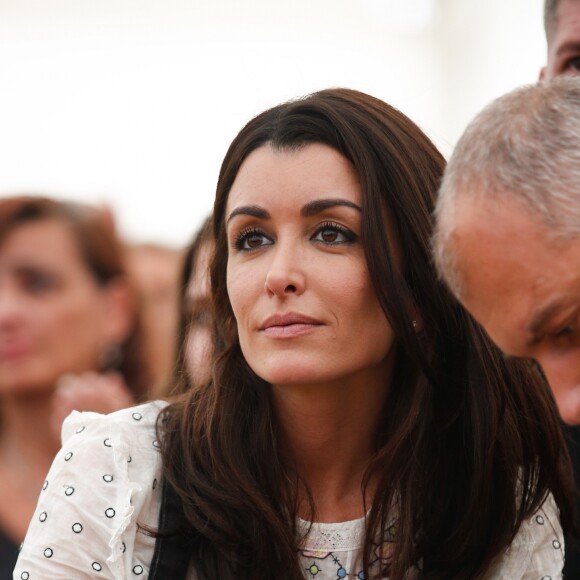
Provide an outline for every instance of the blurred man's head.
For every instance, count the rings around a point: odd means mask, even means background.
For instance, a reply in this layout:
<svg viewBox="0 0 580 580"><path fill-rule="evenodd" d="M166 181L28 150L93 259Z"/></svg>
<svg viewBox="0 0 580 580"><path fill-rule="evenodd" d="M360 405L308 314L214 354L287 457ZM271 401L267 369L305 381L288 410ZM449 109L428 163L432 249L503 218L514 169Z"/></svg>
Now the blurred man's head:
<svg viewBox="0 0 580 580"><path fill-rule="evenodd" d="M547 63L541 72L540 79L551 79L560 75L580 75L580 0L546 0L544 8L544 21L547 43Z"/></svg>
<svg viewBox="0 0 580 580"><path fill-rule="evenodd" d="M563 419L571 423L580 423L580 79L564 78L519 89L495 101L480 113L465 131L452 156L444 177L436 210L437 224L434 240L434 253L438 270L456 295L507 355L535 358L541 365L552 387Z"/></svg>

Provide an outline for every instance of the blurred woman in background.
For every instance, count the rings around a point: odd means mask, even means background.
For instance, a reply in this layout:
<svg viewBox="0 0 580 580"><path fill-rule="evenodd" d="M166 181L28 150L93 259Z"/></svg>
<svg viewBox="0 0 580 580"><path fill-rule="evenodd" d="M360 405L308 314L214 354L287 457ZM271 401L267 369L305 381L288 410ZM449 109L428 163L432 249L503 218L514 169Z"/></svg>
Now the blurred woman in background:
<svg viewBox="0 0 580 580"><path fill-rule="evenodd" d="M177 358L172 379L169 387L172 392L186 392L191 384L200 386L209 380L211 373L212 338L211 331L211 305L209 268L213 247L211 217L207 217L195 235L185 253L180 283L179 310L179 317L177 337Z"/></svg>
<svg viewBox="0 0 580 580"><path fill-rule="evenodd" d="M172 376L176 353L175 337L177 332L178 318L178 302L180 275L180 270L183 259L183 249L155 243L128 244L125 251L127 270L137 290L143 341L143 349L146 354L151 380L150 390L159 396L165 391L168 380Z"/></svg>
<svg viewBox="0 0 580 580"><path fill-rule="evenodd" d="M109 216L103 211L87 206L31 197L0 199L0 579L11 578L17 555L17 547L23 539L47 471L60 445L60 427L65 416L74 409L107 412L127 406L143 398L149 378L141 353L134 292L126 277L122 249Z"/></svg>

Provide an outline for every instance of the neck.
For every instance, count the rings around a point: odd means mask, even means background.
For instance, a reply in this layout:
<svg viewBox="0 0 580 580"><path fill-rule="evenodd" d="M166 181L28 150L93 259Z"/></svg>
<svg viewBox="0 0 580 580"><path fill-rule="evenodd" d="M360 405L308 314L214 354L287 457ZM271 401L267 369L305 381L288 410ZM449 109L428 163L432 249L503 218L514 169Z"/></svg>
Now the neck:
<svg viewBox="0 0 580 580"><path fill-rule="evenodd" d="M0 529L17 544L23 540L29 521L33 514L39 493L51 463L59 447L59 442L53 434L50 424L50 402L51 390L44 393L2 397L0 401Z"/></svg>
<svg viewBox="0 0 580 580"><path fill-rule="evenodd" d="M0 460L6 465L10 465L14 472L24 475L39 489L54 457L60 446L60 442L54 436L50 424L50 402L52 391L46 392L5 396L0 402Z"/></svg>
<svg viewBox="0 0 580 580"><path fill-rule="evenodd" d="M317 520L331 522L351 520L363 516L365 509L361 488L363 477L375 448L375 440L392 370L392 361L388 361L387 371L379 373L366 373L362 376L343 378L339 381L319 385L273 386L274 407L280 425L282 453L296 468L312 494L315 503ZM304 497L300 500L299 515L308 514ZM367 507L372 500L372 481L366 499Z"/></svg>

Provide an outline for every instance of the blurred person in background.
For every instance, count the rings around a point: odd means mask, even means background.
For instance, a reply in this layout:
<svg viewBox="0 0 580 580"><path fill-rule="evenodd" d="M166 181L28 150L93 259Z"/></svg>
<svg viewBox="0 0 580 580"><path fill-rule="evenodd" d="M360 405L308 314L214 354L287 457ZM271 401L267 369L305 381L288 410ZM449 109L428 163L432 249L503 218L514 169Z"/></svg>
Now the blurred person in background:
<svg viewBox="0 0 580 580"><path fill-rule="evenodd" d="M134 293L125 273L122 248L106 213L92 207L37 197L14 197L0 200L0 580L12 578L12 570L47 471L60 445L60 427L65 416L74 409L107 412L128 406L143 398L150 379L141 350Z"/></svg>
<svg viewBox="0 0 580 580"><path fill-rule="evenodd" d="M544 22L547 44L547 65L541 70L540 78L548 80L560 75L580 75L580 0L546 0L544 7Z"/></svg>
<svg viewBox="0 0 580 580"><path fill-rule="evenodd" d="M170 388L174 392L186 392L192 384L200 386L210 380L211 370L212 340L211 329L211 302L209 269L213 248L211 217L207 217L185 252L179 288L179 317L177 337L177 357Z"/></svg>
<svg viewBox="0 0 580 580"><path fill-rule="evenodd" d="M158 244L145 243L128 245L126 252L128 270L136 287L138 295L143 334L144 347L151 374L151 387L153 392L159 394L171 375L176 353L175 344L178 322L178 288L180 268L184 252L175 248Z"/></svg>
<svg viewBox="0 0 580 580"><path fill-rule="evenodd" d="M460 139L447 166L437 202L437 226L433 244L436 263L440 273L456 296L482 325L493 340L511 358L535 359L550 383L563 420L572 425L567 430L568 444L578 478L580 406L580 237L580 78L561 77L518 89L495 100L476 116ZM568 541L565 578L580 578L580 569L577 546Z"/></svg>
<svg viewBox="0 0 580 580"><path fill-rule="evenodd" d="M550 80L562 75L571 76L580 75L580 0L546 0L544 6L544 23L547 45L547 65L541 69L540 80ZM580 426L566 425L564 430L567 438L570 452L574 466L576 481L580 481ZM564 574L564 578L580 578L580 547L571 539L567 541L568 547Z"/></svg>

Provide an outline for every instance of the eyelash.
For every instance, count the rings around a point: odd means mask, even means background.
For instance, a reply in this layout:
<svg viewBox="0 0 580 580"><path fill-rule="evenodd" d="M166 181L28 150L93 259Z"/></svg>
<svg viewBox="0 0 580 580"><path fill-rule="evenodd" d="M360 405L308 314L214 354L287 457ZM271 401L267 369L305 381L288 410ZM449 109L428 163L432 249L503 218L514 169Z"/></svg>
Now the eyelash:
<svg viewBox="0 0 580 580"><path fill-rule="evenodd" d="M577 334L577 324L575 317L562 326L557 330L538 336L538 342L540 342L546 338L548 338L556 344L565 347L576 343L578 339Z"/></svg>
<svg viewBox="0 0 580 580"><path fill-rule="evenodd" d="M318 226L311 237L311 240L329 246L348 245L352 244L357 240L358 236L349 229L335 222L327 221ZM250 252L272 244L262 244L254 248L248 247L244 247L249 238L253 236L259 236L267 239L272 242L271 238L258 228L252 226L239 232L234 241L234 248L239 252ZM331 230L343 236L345 239L341 241L331 241L317 240L314 238L326 230Z"/></svg>
<svg viewBox="0 0 580 580"><path fill-rule="evenodd" d="M239 232L234 241L234 247L237 251L241 252L245 252L252 251L259 248L263 247L263 244L255 248L251 248L243 247L248 239L253 236L260 236L266 238L271 241L269 237L263 232L257 228L252 226L244 229Z"/></svg>
<svg viewBox="0 0 580 580"><path fill-rule="evenodd" d="M560 339L568 337L574 334L575 332L575 326L573 323L569 323L556 332L554 334L555 338Z"/></svg>
<svg viewBox="0 0 580 580"><path fill-rule="evenodd" d="M569 323L554 332L537 334L534 338L533 343L538 344L542 342L547 339L554 341L564 341L568 340L575 335L576 331L575 323Z"/></svg>
<svg viewBox="0 0 580 580"><path fill-rule="evenodd" d="M331 230L338 233L343 235L346 241L334 242L327 242L323 240L315 240L327 245L334 245L351 244L355 242L358 236L353 232L347 228L335 222L327 221L320 225L315 231L312 237L313 238L320 233L326 230Z"/></svg>

